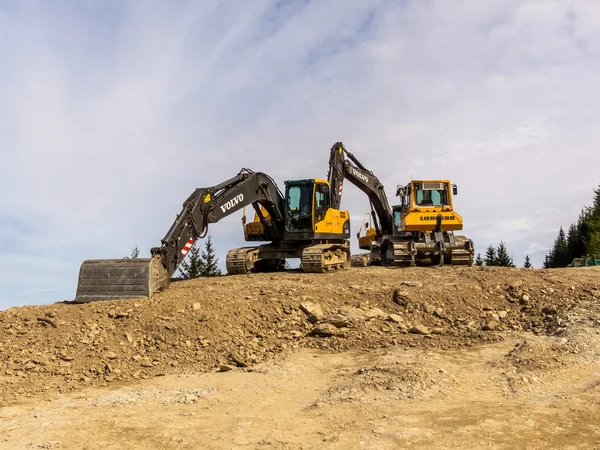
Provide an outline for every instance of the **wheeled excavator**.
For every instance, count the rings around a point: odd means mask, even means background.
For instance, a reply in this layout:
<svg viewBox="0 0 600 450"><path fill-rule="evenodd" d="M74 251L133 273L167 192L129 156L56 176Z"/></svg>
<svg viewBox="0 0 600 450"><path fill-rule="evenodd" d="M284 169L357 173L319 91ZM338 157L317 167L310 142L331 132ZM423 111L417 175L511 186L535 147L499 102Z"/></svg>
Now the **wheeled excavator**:
<svg viewBox="0 0 600 450"><path fill-rule="evenodd" d="M136 297L150 297L157 291L165 289L170 285L171 279L195 241L206 236L209 224L213 224L249 205L253 206L258 220L248 225L252 232L246 235L246 241L266 241L266 244L233 249L227 253L226 266L228 275L279 270L284 267L286 258L300 258L302 271L316 273L331 269L344 268L350 266L350 220L348 211L342 211L331 206L328 180L306 179L285 181L285 196L269 175L243 168L236 176L212 187L198 188L183 202L183 207L161 242L161 246L152 248L150 258L89 260L83 262L80 270L75 303Z"/></svg>
<svg viewBox="0 0 600 450"><path fill-rule="evenodd" d="M366 233L363 237L357 234L360 250L370 250L368 254L352 256L352 265L420 266L441 265L473 265L474 243L464 236L455 236L454 231L463 229L463 218L453 210L452 196L457 194L457 187L448 180L414 180L404 186L398 186L396 194L401 198L401 204L390 207L383 185L375 175L369 170L351 153L347 151L342 142L338 142L331 148L329 166L328 180L331 187L332 207L340 209L344 182L346 178L368 196L372 211L365 216L361 230L365 224L366 217L370 216L372 225L365 227Z"/></svg>

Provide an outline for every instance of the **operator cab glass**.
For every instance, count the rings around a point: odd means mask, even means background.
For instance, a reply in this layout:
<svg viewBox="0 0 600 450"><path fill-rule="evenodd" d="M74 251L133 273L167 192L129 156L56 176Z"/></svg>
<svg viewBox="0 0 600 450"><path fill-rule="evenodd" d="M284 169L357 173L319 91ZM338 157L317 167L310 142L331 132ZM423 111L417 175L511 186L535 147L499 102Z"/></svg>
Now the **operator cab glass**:
<svg viewBox="0 0 600 450"><path fill-rule="evenodd" d="M315 190L315 224L325 219L326 212L330 207L330 201L329 186L322 183L317 183Z"/></svg>
<svg viewBox="0 0 600 450"><path fill-rule="evenodd" d="M401 205L394 205L393 208L393 216L394 228L393 233L394 235L398 234L401 230L401 222L402 210L403 206Z"/></svg>
<svg viewBox="0 0 600 450"><path fill-rule="evenodd" d="M426 183L415 183L415 201L417 206L422 207L438 207L449 206L448 186L444 183L436 182L429 183L425 182Z"/></svg>
<svg viewBox="0 0 600 450"><path fill-rule="evenodd" d="M289 231L312 231L313 186L312 182L296 182L287 186L287 212L288 218L286 226Z"/></svg>

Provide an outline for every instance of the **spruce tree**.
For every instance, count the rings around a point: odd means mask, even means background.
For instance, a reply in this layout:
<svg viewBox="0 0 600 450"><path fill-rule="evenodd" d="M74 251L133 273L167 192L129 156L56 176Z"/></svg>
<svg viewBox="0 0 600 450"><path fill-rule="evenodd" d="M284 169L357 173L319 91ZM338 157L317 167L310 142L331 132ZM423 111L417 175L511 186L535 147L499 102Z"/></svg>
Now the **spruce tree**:
<svg viewBox="0 0 600 450"><path fill-rule="evenodd" d="M543 267L544 269L548 269L552 268L552 251L550 251L550 253L546 255L544 260Z"/></svg>
<svg viewBox="0 0 600 450"><path fill-rule="evenodd" d="M205 249L201 255L202 262L202 266L201 275L207 277L218 276L223 275L217 265L218 261L216 256L215 251L212 245L212 240L210 234L206 240Z"/></svg>
<svg viewBox="0 0 600 450"><path fill-rule="evenodd" d="M133 259L137 259L139 256L139 249L136 244L136 246L132 249L132 252L130 258Z"/></svg>
<svg viewBox="0 0 600 450"><path fill-rule="evenodd" d="M484 258L484 262L486 266L496 266L497 264L496 252L495 248L491 245L489 245L486 251Z"/></svg>
<svg viewBox="0 0 600 450"><path fill-rule="evenodd" d="M525 257L524 264L523 268L531 268L533 267L531 263L529 255L526 255Z"/></svg>
<svg viewBox="0 0 600 450"><path fill-rule="evenodd" d="M567 233L567 248L568 258L571 262L575 258L583 256L585 252L585 247L581 239L581 236L579 232L577 224L571 224Z"/></svg>
<svg viewBox="0 0 600 450"><path fill-rule="evenodd" d="M552 267L566 267L570 261L568 253L568 245L566 237L564 231L562 227L560 227L559 233L555 241L552 254L553 254Z"/></svg>
<svg viewBox="0 0 600 450"><path fill-rule="evenodd" d="M196 278L202 275L205 270L204 262L200 255L200 251L195 244L194 244L190 250L188 256L190 262L183 261L181 264L181 272L182 278L189 279Z"/></svg>
<svg viewBox="0 0 600 450"><path fill-rule="evenodd" d="M593 206L588 211L588 218L589 236L587 242L586 254L600 255L600 185L599 188L594 190L595 196Z"/></svg>
<svg viewBox="0 0 600 450"><path fill-rule="evenodd" d="M505 243L501 241L497 248L496 253L496 265L506 267L515 267L512 259L508 253Z"/></svg>
<svg viewBox="0 0 600 450"><path fill-rule="evenodd" d="M481 257L482 256L478 253L474 263L477 266L483 266L484 261L483 260Z"/></svg>

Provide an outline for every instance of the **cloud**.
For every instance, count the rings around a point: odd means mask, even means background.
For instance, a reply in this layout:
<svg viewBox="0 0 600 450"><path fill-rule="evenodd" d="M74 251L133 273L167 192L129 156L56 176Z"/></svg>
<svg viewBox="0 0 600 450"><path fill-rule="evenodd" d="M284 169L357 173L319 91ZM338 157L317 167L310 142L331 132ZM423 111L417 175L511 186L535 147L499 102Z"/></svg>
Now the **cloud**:
<svg viewBox="0 0 600 450"><path fill-rule="evenodd" d="M329 147L339 139L382 180L393 203L395 186L414 178L449 178L460 186L456 206L479 250L504 239L519 264L527 251L538 267L559 228L575 220L582 206L590 203L598 178L598 105L594 98L600 66L600 18L598 2L499 1L346 1L156 2L54 4L19 2L0 5L0 99L0 145L4 170L0 183L1 268L11 273L10 284L0 288L0 307L13 304L17 292L54 288L67 298L74 295L79 264L85 259L123 257L137 244L143 253L159 244L185 199L197 187L217 184L244 167L269 173L282 185L285 179L326 176ZM222 262L227 249L245 244L237 214L210 228ZM347 183L342 206L358 218L369 209L365 196ZM24 299L56 301L54 293L37 291ZM29 266L37 259L42 261L33 277Z"/></svg>

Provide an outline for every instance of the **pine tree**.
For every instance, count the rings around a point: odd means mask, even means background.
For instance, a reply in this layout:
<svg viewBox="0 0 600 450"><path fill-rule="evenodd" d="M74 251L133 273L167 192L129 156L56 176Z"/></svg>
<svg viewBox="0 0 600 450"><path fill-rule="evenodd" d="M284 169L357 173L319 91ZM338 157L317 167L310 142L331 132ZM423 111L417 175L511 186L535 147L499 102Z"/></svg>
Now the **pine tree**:
<svg viewBox="0 0 600 450"><path fill-rule="evenodd" d="M484 261L483 260L481 257L482 256L478 253L474 263L477 266L483 266Z"/></svg>
<svg viewBox="0 0 600 450"><path fill-rule="evenodd" d="M214 249L212 245L212 240L210 234L206 240L205 249L201 254L202 262L202 266L201 275L207 277L218 276L223 275L217 265L218 261Z"/></svg>
<svg viewBox="0 0 600 450"><path fill-rule="evenodd" d="M594 190L595 196L593 206L588 211L588 218L589 236L587 242L586 254L600 255L600 185L599 188Z"/></svg>
<svg viewBox="0 0 600 450"><path fill-rule="evenodd" d="M132 252L130 258L133 259L137 259L139 256L139 249L136 244L136 246L132 249Z"/></svg>
<svg viewBox="0 0 600 450"><path fill-rule="evenodd" d="M564 231L562 227L560 227L559 233L555 241L553 249L552 267L566 267L570 261L568 253L568 245L566 237Z"/></svg>
<svg viewBox="0 0 600 450"><path fill-rule="evenodd" d="M523 268L531 268L533 267L531 263L529 255L526 255L525 257L524 264Z"/></svg>
<svg viewBox="0 0 600 450"><path fill-rule="evenodd" d="M571 262L575 258L583 256L585 252L585 246L583 242L579 231L579 227L575 224L571 224L567 233L567 248L568 258Z"/></svg>
<svg viewBox="0 0 600 450"><path fill-rule="evenodd" d="M506 267L515 267L512 259L509 255L505 244L502 240L497 248L496 253L496 265Z"/></svg>
<svg viewBox="0 0 600 450"><path fill-rule="evenodd" d="M552 268L552 250L550 253L546 255L544 260L543 267L544 269L548 269Z"/></svg>
<svg viewBox="0 0 600 450"><path fill-rule="evenodd" d="M189 262L183 261L181 264L181 269L180 269L182 278L186 279L190 279L200 277L205 270L205 264L202 258L201 259L200 251L196 245L194 244L189 252Z"/></svg>
<svg viewBox="0 0 600 450"><path fill-rule="evenodd" d="M497 264L496 252L495 248L491 245L487 248L484 258L484 262L486 266L496 266Z"/></svg>

